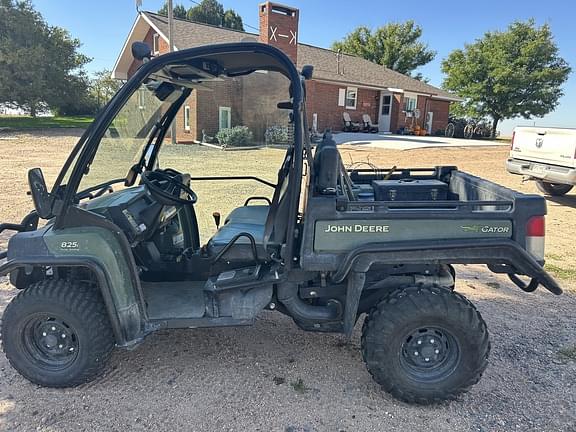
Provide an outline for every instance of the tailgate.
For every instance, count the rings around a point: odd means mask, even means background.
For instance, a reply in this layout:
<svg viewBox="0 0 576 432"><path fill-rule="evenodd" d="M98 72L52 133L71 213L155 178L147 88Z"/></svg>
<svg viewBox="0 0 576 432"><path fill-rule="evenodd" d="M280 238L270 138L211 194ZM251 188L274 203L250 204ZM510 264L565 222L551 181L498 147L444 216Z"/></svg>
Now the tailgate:
<svg viewBox="0 0 576 432"><path fill-rule="evenodd" d="M513 143L510 155L512 158L538 162L574 168L575 164L576 140L576 129L552 128L524 127L517 127L514 131Z"/></svg>

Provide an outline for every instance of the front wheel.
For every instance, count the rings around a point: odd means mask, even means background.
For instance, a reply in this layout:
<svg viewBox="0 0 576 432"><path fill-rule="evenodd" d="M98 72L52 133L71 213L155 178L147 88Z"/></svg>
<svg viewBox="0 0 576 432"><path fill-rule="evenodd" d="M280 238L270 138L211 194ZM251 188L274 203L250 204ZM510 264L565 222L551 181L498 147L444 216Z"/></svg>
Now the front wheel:
<svg viewBox="0 0 576 432"><path fill-rule="evenodd" d="M362 352L364 360L371 375L385 390L397 398L410 403L427 404L454 399L479 381L487 365L490 348L489 336L485 322L472 304L460 294L438 287L411 287L393 292L372 309L364 323L362 334Z"/></svg>
<svg viewBox="0 0 576 432"><path fill-rule="evenodd" d="M572 190L573 186L567 184L553 183L545 182L541 180L536 180L536 184L539 190L543 193L553 196L561 196L566 194Z"/></svg>
<svg viewBox="0 0 576 432"><path fill-rule="evenodd" d="M32 382L46 387L71 387L90 381L102 372L114 346L114 338L103 301L98 289L86 285L62 280L46 280L34 284L19 293L6 308L2 321L2 343L5 354L10 363L19 373Z"/></svg>

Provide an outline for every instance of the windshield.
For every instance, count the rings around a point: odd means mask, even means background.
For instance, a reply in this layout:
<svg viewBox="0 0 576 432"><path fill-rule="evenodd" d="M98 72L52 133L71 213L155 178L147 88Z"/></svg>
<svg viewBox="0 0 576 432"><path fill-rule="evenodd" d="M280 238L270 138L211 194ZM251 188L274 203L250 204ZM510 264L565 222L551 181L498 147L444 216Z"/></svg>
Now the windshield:
<svg viewBox="0 0 576 432"><path fill-rule="evenodd" d="M172 146L167 139L159 153L159 168L170 168L192 175L191 187L199 197L195 210L198 221L201 240L205 242L212 236L216 229L213 217L214 212L220 213L224 218L236 208L241 207L249 197L264 197L271 199L275 189L251 179L202 180L197 177L226 177L253 176L272 183L276 183L279 169L285 157L287 148L293 143L294 125L290 121L291 109L279 108L278 103L290 103L290 80L280 73L273 71L255 71L246 75L230 77L220 76L218 80L203 82L193 90L184 103L177 117L178 144ZM267 201L261 199L252 201L250 205L264 205Z"/></svg>
<svg viewBox="0 0 576 432"><path fill-rule="evenodd" d="M143 84L139 89L135 91L111 123L101 140L95 156L87 172L83 177L80 184L79 190L84 190L111 180L125 178L130 168L139 161L144 147L148 141L153 128L170 106L181 94L180 90L174 91L164 102L157 98L153 90L155 86L148 84Z"/></svg>

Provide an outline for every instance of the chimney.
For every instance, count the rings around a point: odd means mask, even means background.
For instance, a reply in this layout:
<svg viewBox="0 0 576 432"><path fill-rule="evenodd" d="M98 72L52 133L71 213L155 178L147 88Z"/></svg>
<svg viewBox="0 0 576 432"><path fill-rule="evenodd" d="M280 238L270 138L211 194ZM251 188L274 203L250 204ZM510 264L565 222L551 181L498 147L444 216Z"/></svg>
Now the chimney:
<svg viewBox="0 0 576 432"><path fill-rule="evenodd" d="M298 32L299 10L295 8L290 7L270 2L259 4L260 42L274 46L282 50L296 65L297 61L298 39Z"/></svg>

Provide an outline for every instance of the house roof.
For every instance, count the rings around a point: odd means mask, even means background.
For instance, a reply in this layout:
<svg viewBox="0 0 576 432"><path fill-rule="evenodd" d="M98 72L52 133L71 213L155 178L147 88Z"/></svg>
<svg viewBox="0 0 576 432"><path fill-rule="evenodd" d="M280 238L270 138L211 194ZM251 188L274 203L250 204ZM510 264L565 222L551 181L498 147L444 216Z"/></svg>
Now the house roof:
<svg viewBox="0 0 576 432"><path fill-rule="evenodd" d="M337 53L331 50L317 47L308 44L298 43L298 67L309 64L314 66L314 79L324 81L385 89L397 92L412 92L429 95L435 98L456 101L461 100L458 96L385 67L353 55L341 54L339 63ZM176 49L182 49L209 44L232 42L258 41L258 34L234 30L206 24L174 19L174 44ZM142 34L149 25L167 41L168 31L168 21L167 17L150 12L141 12L122 51L114 68L113 75L118 78L124 78L132 60L129 48L133 40L142 40L146 33Z"/></svg>

